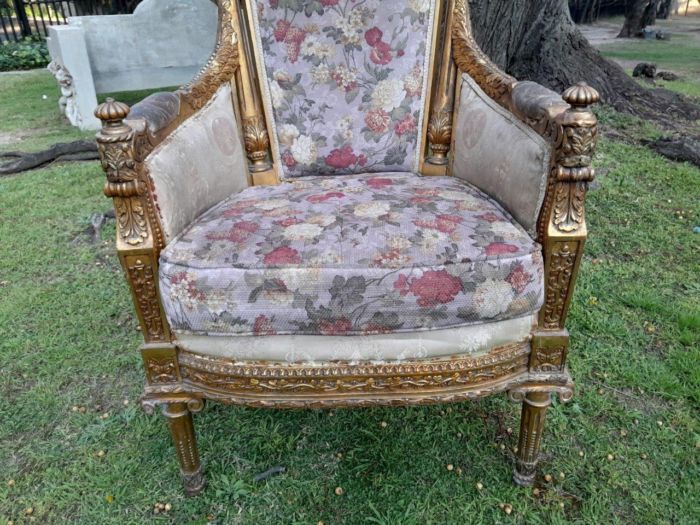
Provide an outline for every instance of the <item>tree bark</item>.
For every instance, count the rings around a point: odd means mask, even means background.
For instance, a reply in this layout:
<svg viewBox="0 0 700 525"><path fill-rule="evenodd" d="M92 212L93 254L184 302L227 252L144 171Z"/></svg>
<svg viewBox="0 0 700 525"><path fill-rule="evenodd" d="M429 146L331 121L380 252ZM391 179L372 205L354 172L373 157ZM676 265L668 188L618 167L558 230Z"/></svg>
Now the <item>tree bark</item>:
<svg viewBox="0 0 700 525"><path fill-rule="evenodd" d="M623 27L617 38L628 38L640 36L644 28L655 23L660 0L626 0L625 9L625 21Z"/></svg>
<svg viewBox="0 0 700 525"><path fill-rule="evenodd" d="M10 152L0 153L0 158L14 159L0 165L0 176L14 174L40 167L51 162L58 160L95 160L99 158L95 141L80 140L68 143L58 143L45 150L31 153L15 152Z"/></svg>
<svg viewBox="0 0 700 525"><path fill-rule="evenodd" d="M600 92L603 102L620 111L656 121L665 127L676 130L681 126L700 118L700 108L684 97L664 89L646 89L630 78L620 66L604 58L591 46L572 21L567 0L497 0L469 0L476 39L486 53L505 71L521 80L533 80L559 92L580 81L586 81Z"/></svg>

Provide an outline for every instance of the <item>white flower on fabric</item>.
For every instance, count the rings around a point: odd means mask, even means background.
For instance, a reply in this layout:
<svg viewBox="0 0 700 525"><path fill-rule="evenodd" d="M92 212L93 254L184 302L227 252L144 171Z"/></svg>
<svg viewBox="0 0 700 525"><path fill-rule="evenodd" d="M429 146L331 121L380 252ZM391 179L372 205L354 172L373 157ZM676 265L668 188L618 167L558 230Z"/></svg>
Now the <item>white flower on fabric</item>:
<svg viewBox="0 0 700 525"><path fill-rule="evenodd" d="M514 292L512 286L508 282L491 278L478 285L473 298L475 307L480 317L485 319L492 318L508 310L514 298Z"/></svg>
<svg viewBox="0 0 700 525"><path fill-rule="evenodd" d="M349 69L343 64L339 64L341 65L336 66L334 72L333 70L332 76L336 81L338 85L344 88L348 88L354 84L357 80L357 72L355 68Z"/></svg>
<svg viewBox="0 0 700 525"><path fill-rule="evenodd" d="M307 218L306 222L318 225L322 227L326 227L335 222L337 217L330 215L324 215L320 214L316 215Z"/></svg>
<svg viewBox="0 0 700 525"><path fill-rule="evenodd" d="M339 120L337 124L336 123L336 128L343 139L349 142L353 139L353 132L351 128L352 124L352 117L346 116Z"/></svg>
<svg viewBox="0 0 700 525"><path fill-rule="evenodd" d="M422 72L419 66L414 66L404 80L404 88L407 93L411 96L416 96L420 95L423 86L422 77Z"/></svg>
<svg viewBox="0 0 700 525"><path fill-rule="evenodd" d="M459 330L459 346L461 351L467 353L473 353L485 348L490 341L492 336L487 329L480 327L472 327Z"/></svg>
<svg viewBox="0 0 700 525"><path fill-rule="evenodd" d="M288 206L291 203L286 199L270 199L268 200L262 200L255 206L261 209L267 211L276 209Z"/></svg>
<svg viewBox="0 0 700 525"><path fill-rule="evenodd" d="M409 0L408 4L409 4L410 9L418 13L427 13L430 8L430 0Z"/></svg>
<svg viewBox="0 0 700 525"><path fill-rule="evenodd" d="M320 44L315 47L314 52L317 57L321 59L329 59L333 58L336 54L336 47L330 44L326 43L324 44Z"/></svg>
<svg viewBox="0 0 700 525"><path fill-rule="evenodd" d="M199 301L196 293L193 293L192 287L196 281L196 278L194 274L188 272L183 275L179 276L175 282L170 282L170 296L172 301L180 304L188 310L194 310L198 305Z"/></svg>
<svg viewBox="0 0 700 525"><path fill-rule="evenodd" d="M289 82L293 79L292 78L288 72L282 69L278 69L273 72L273 77L275 81L280 82Z"/></svg>
<svg viewBox="0 0 700 525"><path fill-rule="evenodd" d="M296 224L286 227L283 233L284 237L291 240L308 241L313 240L323 232L323 228L315 224L303 223Z"/></svg>
<svg viewBox="0 0 700 525"><path fill-rule="evenodd" d="M207 310L215 315L220 315L225 312L235 309L235 304L229 302L228 297L222 291L215 291L207 294L205 304Z"/></svg>
<svg viewBox="0 0 700 525"><path fill-rule="evenodd" d="M301 54L308 57L316 54L316 51L320 44L319 40L314 36L308 36L304 41L301 46Z"/></svg>
<svg viewBox="0 0 700 525"><path fill-rule="evenodd" d="M434 229L427 229L422 232L423 234L419 242L419 245L424 252L426 251L429 252L434 250L438 246L446 243L448 239L447 234Z"/></svg>
<svg viewBox="0 0 700 525"><path fill-rule="evenodd" d="M489 224L488 228L493 234L501 237L507 240L515 240L521 238L522 234L512 225L506 222L495 222Z"/></svg>
<svg viewBox="0 0 700 525"><path fill-rule="evenodd" d="M272 102L273 107L280 108L284 104L285 100L285 93L283 89L279 85L277 81L273 81L270 85L270 91Z"/></svg>
<svg viewBox="0 0 700 525"><path fill-rule="evenodd" d="M327 82L330 78L330 70L327 64L320 64L319 65L311 69L311 77L314 82L318 84L322 84Z"/></svg>
<svg viewBox="0 0 700 525"><path fill-rule="evenodd" d="M390 238L388 244L390 248L398 250L402 250L410 248L412 245L409 239L405 237L401 236L395 236Z"/></svg>
<svg viewBox="0 0 700 525"><path fill-rule="evenodd" d="M388 213L390 209L390 205L385 202L370 202L357 205L354 210L354 216L376 219Z"/></svg>
<svg viewBox="0 0 700 525"><path fill-rule="evenodd" d="M404 83L401 79L387 79L379 82L372 93L371 100L372 107L382 109L388 113L401 104L405 96Z"/></svg>
<svg viewBox="0 0 700 525"><path fill-rule="evenodd" d="M286 146L291 146L296 138L299 137L300 133L298 129L295 125L291 124L283 124L279 129L279 139L280 143Z"/></svg>
<svg viewBox="0 0 700 525"><path fill-rule="evenodd" d="M295 139L291 147L291 152L294 159L297 163L304 165L311 165L316 161L318 154L317 146L313 140L308 136L302 135Z"/></svg>

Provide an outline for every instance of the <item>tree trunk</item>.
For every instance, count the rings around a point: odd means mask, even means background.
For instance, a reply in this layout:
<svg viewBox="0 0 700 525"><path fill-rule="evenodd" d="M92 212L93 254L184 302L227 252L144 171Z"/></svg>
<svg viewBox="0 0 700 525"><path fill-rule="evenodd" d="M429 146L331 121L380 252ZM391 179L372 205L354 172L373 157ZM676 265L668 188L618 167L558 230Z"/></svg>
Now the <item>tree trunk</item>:
<svg viewBox="0 0 700 525"><path fill-rule="evenodd" d="M673 0L661 0L658 8L657 17L660 19L668 19L671 14L673 4Z"/></svg>
<svg viewBox="0 0 700 525"><path fill-rule="evenodd" d="M585 81L600 91L603 102L618 110L656 121L667 128L679 129L679 125L700 118L700 108L682 96L663 89L646 89L630 78L620 66L604 58L591 46L572 21L567 0L470 0L472 20L476 38L483 49L496 63L512 75L521 80L533 80L559 92L580 81Z"/></svg>
<svg viewBox="0 0 700 525"><path fill-rule="evenodd" d="M660 0L626 0L625 9L625 21L622 29L617 38L628 38L641 36L642 32L644 28L655 23Z"/></svg>
<svg viewBox="0 0 700 525"><path fill-rule="evenodd" d="M624 10L625 0L569 0L570 13L574 22L578 24L590 24L594 22L601 16L608 16L624 14ZM671 0L663 0L666 1L673 1Z"/></svg>

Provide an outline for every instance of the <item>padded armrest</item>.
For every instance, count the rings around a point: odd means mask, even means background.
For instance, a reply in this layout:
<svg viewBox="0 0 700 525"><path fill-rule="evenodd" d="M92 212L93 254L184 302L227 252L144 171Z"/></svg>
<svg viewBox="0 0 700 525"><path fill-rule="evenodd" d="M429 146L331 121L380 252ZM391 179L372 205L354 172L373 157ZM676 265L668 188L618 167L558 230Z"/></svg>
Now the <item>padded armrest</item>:
<svg viewBox="0 0 700 525"><path fill-rule="evenodd" d="M491 97L466 73L461 78L460 98L457 102L457 112L453 126L453 175L469 182L494 198L534 237L538 216L545 194L552 150L551 146L542 136L521 120L521 118L498 103Z"/></svg>
<svg viewBox="0 0 700 525"><path fill-rule="evenodd" d="M153 192L166 243L175 237L202 213L222 200L248 186L248 174L247 163L233 107L231 86L227 82L217 91L207 104L172 130L147 157L145 162L153 187ZM160 110L151 110L150 116L160 115Z"/></svg>
<svg viewBox="0 0 700 525"><path fill-rule="evenodd" d="M128 116L127 121L133 121L141 119L145 121L150 132L155 133L165 128L174 121L179 116L180 110L180 98L176 93L168 92L159 92L150 95L132 107Z"/></svg>
<svg viewBox="0 0 700 525"><path fill-rule="evenodd" d="M511 94L511 109L515 115L541 134L545 133L547 122L552 121L559 114L567 110L570 106L563 100L561 95L535 82L529 81L523 81L517 83L513 88Z"/></svg>

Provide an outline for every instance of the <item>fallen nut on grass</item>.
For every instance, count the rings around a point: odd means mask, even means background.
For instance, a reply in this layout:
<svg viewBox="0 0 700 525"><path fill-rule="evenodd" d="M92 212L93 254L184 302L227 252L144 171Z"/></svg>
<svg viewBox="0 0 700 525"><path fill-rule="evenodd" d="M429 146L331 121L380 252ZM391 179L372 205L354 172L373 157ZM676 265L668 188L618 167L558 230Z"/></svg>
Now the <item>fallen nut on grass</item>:
<svg viewBox="0 0 700 525"><path fill-rule="evenodd" d="M607 457L608 460L610 461L614 460L614 455L610 454L608 454Z"/></svg>
<svg viewBox="0 0 700 525"><path fill-rule="evenodd" d="M11 487L15 485L15 480L13 479L11 479L7 481L7 485Z"/></svg>
<svg viewBox="0 0 700 525"><path fill-rule="evenodd" d="M480 491L483 490L484 486L481 482L477 482L476 485L476 489Z"/></svg>
<svg viewBox="0 0 700 525"><path fill-rule="evenodd" d="M512 513L513 509L512 505L510 504L505 504L503 507L503 511L508 515L510 515Z"/></svg>
<svg viewBox="0 0 700 525"><path fill-rule="evenodd" d="M341 487L336 487L334 492L335 492L336 495L339 496L343 495L344 491L345 490Z"/></svg>
<svg viewBox="0 0 700 525"><path fill-rule="evenodd" d="M448 464L446 467L448 471L450 471L454 470L454 465L452 464Z"/></svg>
<svg viewBox="0 0 700 525"><path fill-rule="evenodd" d="M544 480L549 483L550 482L551 482L553 478L552 477L550 474L548 474L544 476Z"/></svg>

